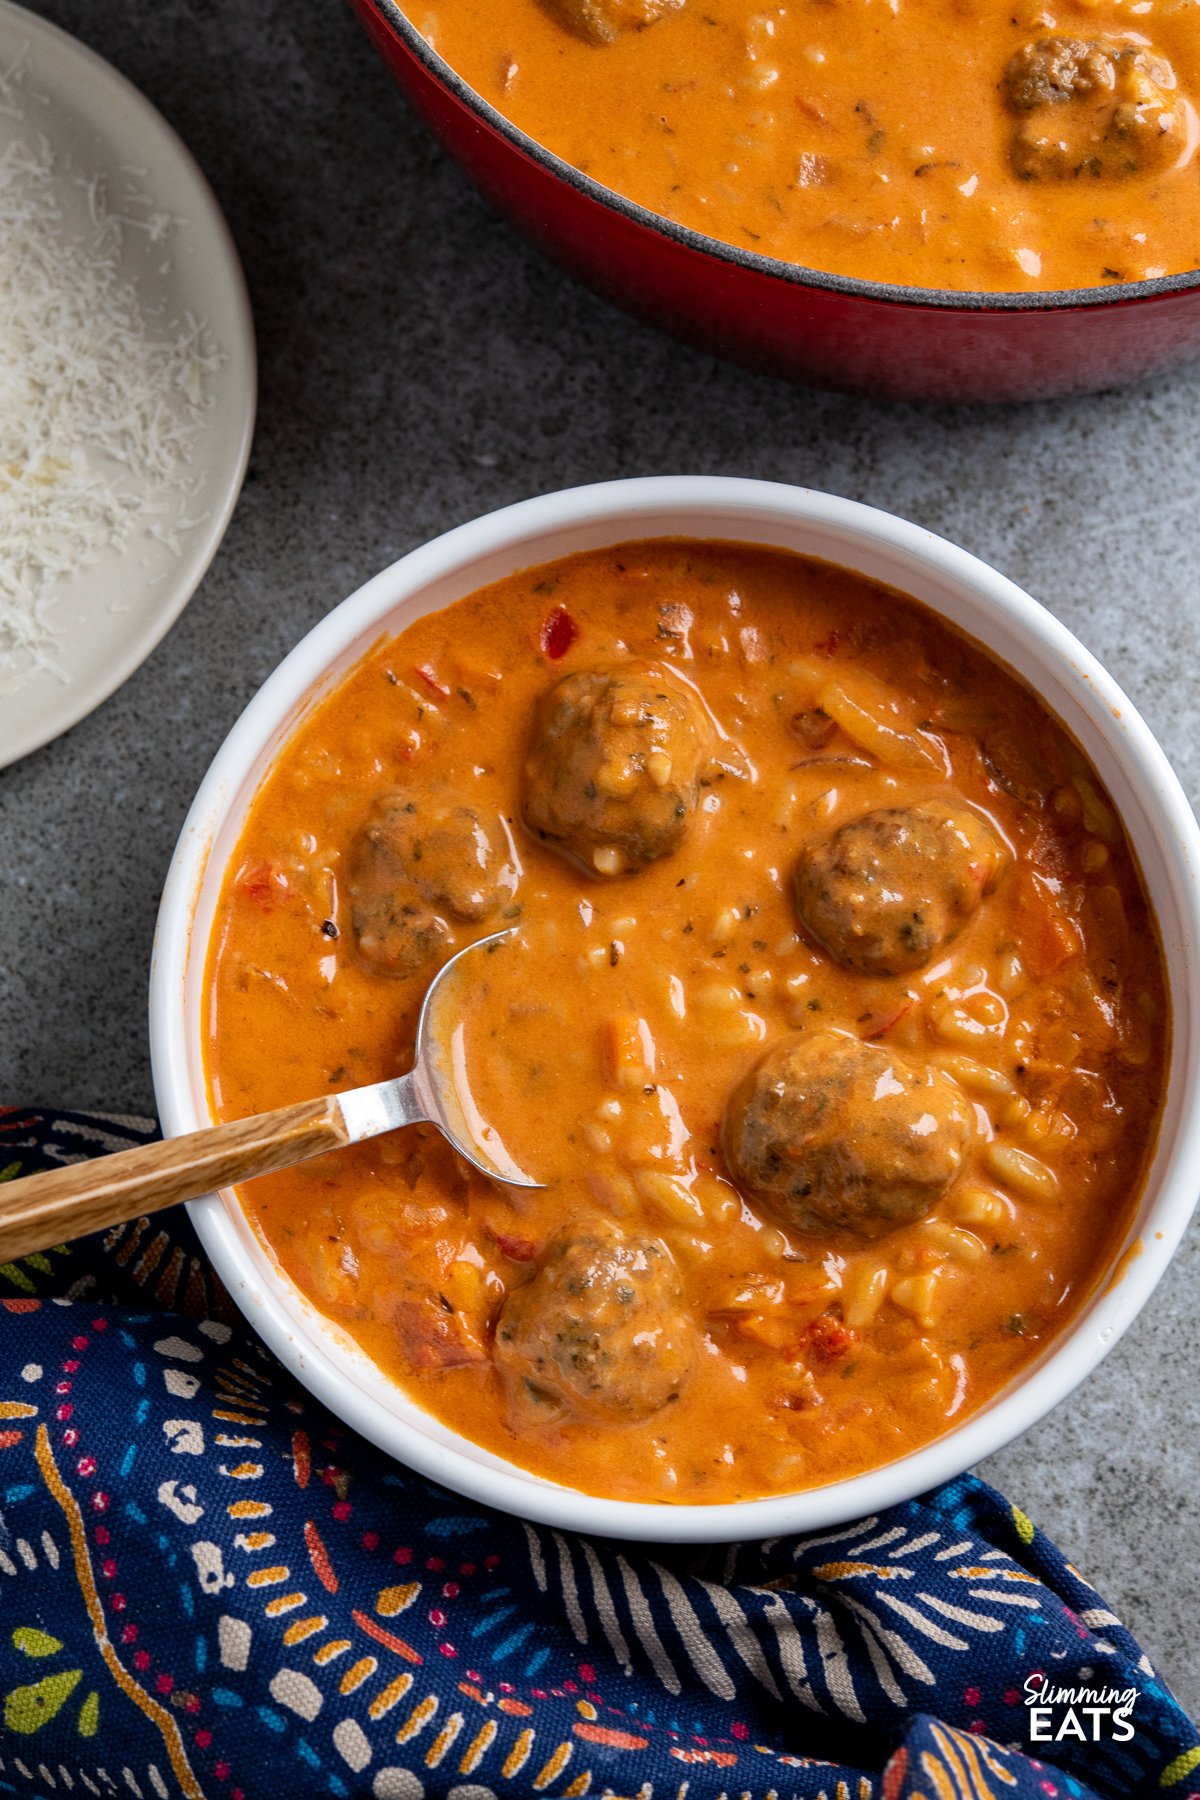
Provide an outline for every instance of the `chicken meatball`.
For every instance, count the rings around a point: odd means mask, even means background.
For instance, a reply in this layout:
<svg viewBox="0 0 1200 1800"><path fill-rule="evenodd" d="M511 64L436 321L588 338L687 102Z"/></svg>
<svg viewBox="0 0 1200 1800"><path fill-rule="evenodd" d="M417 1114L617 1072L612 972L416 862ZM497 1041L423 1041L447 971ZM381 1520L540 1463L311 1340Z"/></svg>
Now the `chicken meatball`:
<svg viewBox="0 0 1200 1800"><path fill-rule="evenodd" d="M1048 37L1023 46L1009 61L1001 85L1010 109L1018 115L1009 144L1015 173L1028 180L1066 180L1084 177L1111 181L1164 169L1180 159L1188 140L1186 111L1170 64L1152 49L1120 39L1081 39Z"/></svg>
<svg viewBox="0 0 1200 1800"><path fill-rule="evenodd" d="M632 665L622 668L569 674L543 695L537 707L524 772L523 818L536 835L595 874L613 876L640 868L679 849L697 807L700 777L710 746L710 723L699 700L669 675L653 666Z"/></svg>
<svg viewBox="0 0 1200 1800"><path fill-rule="evenodd" d="M501 820L448 795L398 793L380 797L352 843L348 859L347 882L354 935L360 957L374 972L395 976L408 976L438 960L453 922L476 925L502 912L514 898L518 876L510 839Z"/></svg>
<svg viewBox="0 0 1200 1800"><path fill-rule="evenodd" d="M791 1036L774 1045L740 1082L729 1100L724 1127L725 1157L743 1189L767 1203L785 1224L810 1233L837 1228L870 1239L929 1213L959 1175L973 1124L971 1108L957 1085L938 1069L918 1069L888 1050L833 1031Z"/></svg>
<svg viewBox="0 0 1200 1800"><path fill-rule="evenodd" d="M566 1229L553 1241L534 1279L508 1294L497 1321L494 1355L511 1404L518 1416L560 1417L572 1412L618 1421L642 1421L678 1397L690 1373L696 1350L695 1326L685 1309L678 1273L664 1244L656 1238L628 1235L605 1219Z"/></svg>
<svg viewBox="0 0 1200 1800"><path fill-rule="evenodd" d="M922 967L956 935L1000 877L1007 863L1007 851L989 824L966 805L934 802L911 808L882 808L865 814L806 844L795 869L795 900L800 921L811 936L839 963L868 975L881 976L909 973Z"/></svg>
<svg viewBox="0 0 1200 1800"><path fill-rule="evenodd" d="M542 0L546 10L564 27L594 45L609 43L628 32L643 29L663 17L680 10L686 0Z"/></svg>

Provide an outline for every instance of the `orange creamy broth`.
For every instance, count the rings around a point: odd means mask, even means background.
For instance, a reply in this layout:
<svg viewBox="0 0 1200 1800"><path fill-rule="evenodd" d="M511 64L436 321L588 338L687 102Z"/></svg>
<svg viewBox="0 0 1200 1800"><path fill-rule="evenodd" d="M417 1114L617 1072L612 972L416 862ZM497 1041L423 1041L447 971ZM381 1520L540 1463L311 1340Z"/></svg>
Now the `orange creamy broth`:
<svg viewBox="0 0 1200 1800"><path fill-rule="evenodd" d="M999 292L1102 286L1200 267L1200 175L1193 104L1200 96L1200 13L1194 0L1024 0L1016 9L974 0L798 0L775 6L742 0L683 0L682 9L608 43L590 43L562 23L579 5L660 7L666 0L431 0L411 13L416 26L465 81L529 136L599 182L663 216L737 247L827 272L918 287ZM1139 121L1153 140L1130 151L1128 137L1079 146L1072 136L1096 98L1095 87L1066 103L1016 107L1002 85L1013 54L1053 37L1137 49L1170 66L1166 107ZM1032 159L1013 140L1019 130L1039 139L1068 139L1067 159L1035 149Z"/></svg>
<svg viewBox="0 0 1200 1800"><path fill-rule="evenodd" d="M521 873L510 908L517 930L462 995L473 1093L519 1163L548 1184L540 1194L501 1189L467 1170L431 1129L415 1128L246 1186L239 1198L288 1276L427 1409L471 1439L549 1478L625 1499L716 1502L801 1488L859 1473L919 1447L974 1411L1038 1357L1108 1268L1133 1213L1155 1133L1170 1029L1157 935L1131 855L1094 771L1029 690L976 645L912 601L840 568L745 546L663 542L581 555L516 575L419 621L372 652L298 728L256 796L224 890L210 954L209 1073L216 1112L226 1118L378 1079L406 1067L429 967L405 979L375 973L356 948L348 893L355 837L380 795L458 792L481 814L508 819ZM731 1181L719 1134L728 1094L769 1045L833 1029L949 1077L973 1117L964 1166L931 1215L868 1240L848 1230L800 1231ZM521 824L524 747L536 701L565 674L647 662L698 689L721 731L684 843L637 873L601 880L535 839ZM575 1408L547 1420L496 1369L495 1333L507 1299L534 1279L554 1244L608 1222L657 1246L674 1264L696 1353L676 1399L634 1423ZM868 976L841 966L797 929L790 874L801 846L878 806L907 807L950 795L990 822L1012 859L955 940L917 973ZM933 750L921 768L882 761L863 712L900 744ZM437 960L505 920L448 928ZM830 731L821 698L856 726ZM819 749L807 742L815 709L827 723Z"/></svg>

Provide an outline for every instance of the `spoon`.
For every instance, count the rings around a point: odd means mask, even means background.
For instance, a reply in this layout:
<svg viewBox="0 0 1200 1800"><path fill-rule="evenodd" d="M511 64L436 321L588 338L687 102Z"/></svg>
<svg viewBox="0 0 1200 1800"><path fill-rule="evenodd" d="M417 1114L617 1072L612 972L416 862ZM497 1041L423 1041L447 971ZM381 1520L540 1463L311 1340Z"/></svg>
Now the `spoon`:
<svg viewBox="0 0 1200 1800"><path fill-rule="evenodd" d="M517 1187L541 1187L515 1165L494 1128L479 1117L466 1079L465 1026L456 1015L452 996L469 958L492 954L512 930L480 939L447 961L430 985L419 1013L413 1068L399 1077L16 1180L0 1186L0 1263L100 1229L418 1122L432 1123L473 1167L495 1180Z"/></svg>

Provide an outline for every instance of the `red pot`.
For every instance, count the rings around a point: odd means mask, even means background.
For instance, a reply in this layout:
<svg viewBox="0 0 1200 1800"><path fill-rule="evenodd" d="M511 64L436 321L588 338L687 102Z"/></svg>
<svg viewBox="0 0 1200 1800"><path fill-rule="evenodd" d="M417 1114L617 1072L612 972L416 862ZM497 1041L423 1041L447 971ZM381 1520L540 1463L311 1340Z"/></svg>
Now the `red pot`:
<svg viewBox="0 0 1200 1800"><path fill-rule="evenodd" d="M812 271L726 245L659 217L592 181L523 134L462 81L424 40L392 0L350 0L376 46L431 129L484 193L525 233L576 276L635 315L717 354L809 384L919 402L1011 401L1067 395L1117 386L1200 355L1200 272L1109 288L1023 295L970 294L901 288Z"/></svg>

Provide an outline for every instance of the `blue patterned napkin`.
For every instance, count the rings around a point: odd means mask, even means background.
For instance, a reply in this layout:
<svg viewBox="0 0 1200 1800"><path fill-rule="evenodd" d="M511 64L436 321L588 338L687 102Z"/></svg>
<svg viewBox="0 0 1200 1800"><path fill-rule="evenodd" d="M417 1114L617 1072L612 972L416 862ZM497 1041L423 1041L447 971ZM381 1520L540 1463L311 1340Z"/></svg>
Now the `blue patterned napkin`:
<svg viewBox="0 0 1200 1800"><path fill-rule="evenodd" d="M671 1552L576 1538L482 1510L402 1470L341 1427L257 1343L206 1266L184 1214L176 1211L0 1268L0 1794L258 1800L325 1795L393 1800L489 1800L615 1796L630 1800L1050 1800L1057 1796L1200 1800L1200 1736L1104 1601L1018 1509L970 1476L848 1529L767 1543ZM153 1128L133 1119L0 1112L0 1179L145 1139Z"/></svg>

